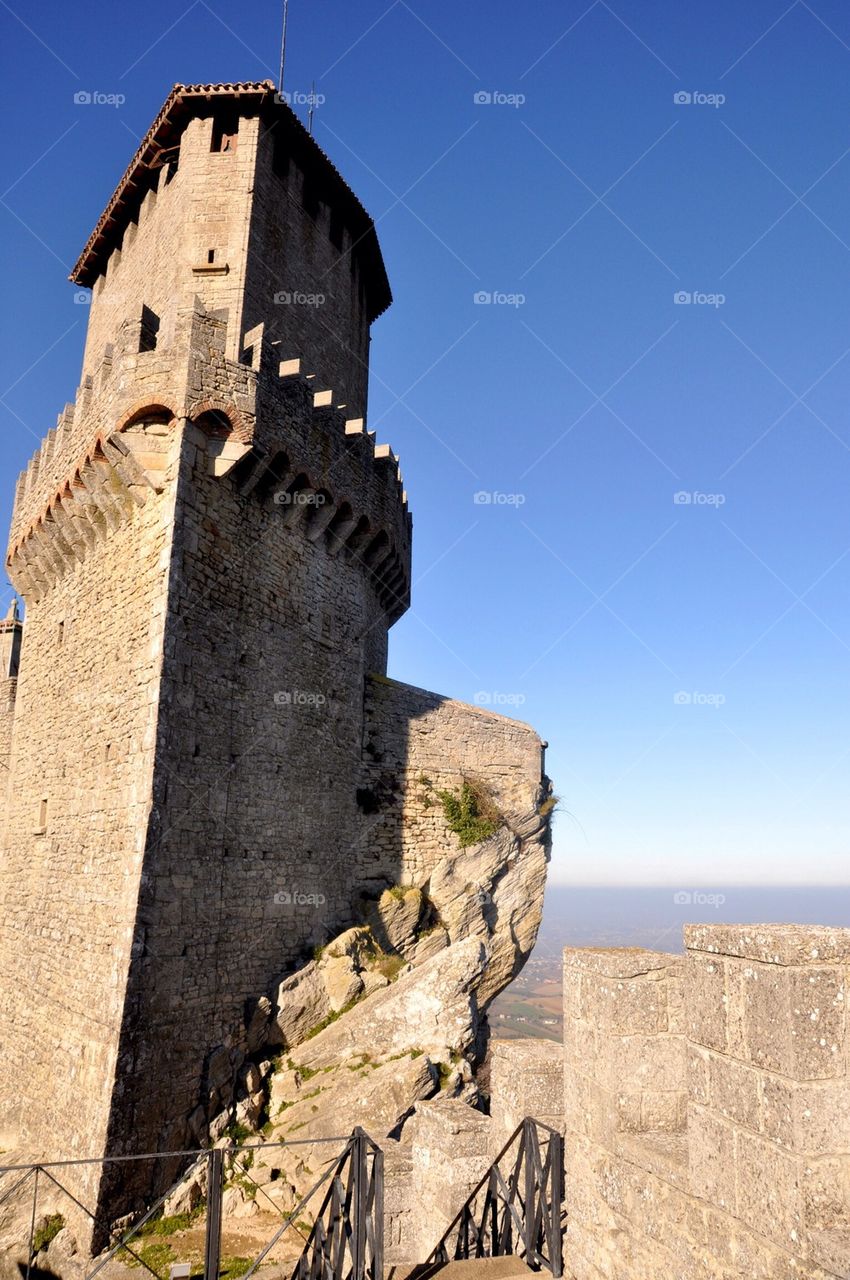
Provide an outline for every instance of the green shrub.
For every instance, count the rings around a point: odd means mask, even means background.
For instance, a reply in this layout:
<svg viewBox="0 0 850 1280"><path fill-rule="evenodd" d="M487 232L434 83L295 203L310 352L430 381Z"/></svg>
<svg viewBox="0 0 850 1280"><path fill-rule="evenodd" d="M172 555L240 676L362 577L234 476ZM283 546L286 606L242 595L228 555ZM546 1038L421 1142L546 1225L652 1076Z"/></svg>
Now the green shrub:
<svg viewBox="0 0 850 1280"><path fill-rule="evenodd" d="M56 1213L47 1216L44 1222L35 1232L33 1236L32 1249L33 1257L46 1248L65 1226L65 1220L62 1214Z"/></svg>
<svg viewBox="0 0 850 1280"><path fill-rule="evenodd" d="M253 1136L251 1128L244 1123L235 1121L225 1129L223 1137L227 1138L229 1144L238 1145Z"/></svg>
<svg viewBox="0 0 850 1280"><path fill-rule="evenodd" d="M459 791L455 792L444 790L438 791L437 795L442 804L445 818L450 830L458 837L461 849L484 841L496 832L504 823L503 817L485 787L478 781L465 779Z"/></svg>

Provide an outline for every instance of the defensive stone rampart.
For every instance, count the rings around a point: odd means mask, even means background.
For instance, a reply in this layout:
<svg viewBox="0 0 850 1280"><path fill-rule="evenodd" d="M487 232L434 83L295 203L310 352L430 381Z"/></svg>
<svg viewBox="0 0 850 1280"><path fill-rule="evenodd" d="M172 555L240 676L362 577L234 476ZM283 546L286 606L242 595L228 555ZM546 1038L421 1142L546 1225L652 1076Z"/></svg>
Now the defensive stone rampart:
<svg viewBox="0 0 850 1280"><path fill-rule="evenodd" d="M414 883L435 865L452 839L438 792L445 790L456 793L464 781L481 782L502 814L517 815L530 810L544 774L544 746L536 732L524 723L374 674L366 682L362 803L371 815L369 839L372 849L400 861L405 882Z"/></svg>
<svg viewBox="0 0 850 1280"><path fill-rule="evenodd" d="M678 1280L682 1275L740 1280L831 1279L850 1275L850 1087L846 1009L850 931L784 926L691 926L685 932L687 955L682 958L647 952L565 950L564 971L568 1256L575 1280L653 1276L653 1280Z"/></svg>

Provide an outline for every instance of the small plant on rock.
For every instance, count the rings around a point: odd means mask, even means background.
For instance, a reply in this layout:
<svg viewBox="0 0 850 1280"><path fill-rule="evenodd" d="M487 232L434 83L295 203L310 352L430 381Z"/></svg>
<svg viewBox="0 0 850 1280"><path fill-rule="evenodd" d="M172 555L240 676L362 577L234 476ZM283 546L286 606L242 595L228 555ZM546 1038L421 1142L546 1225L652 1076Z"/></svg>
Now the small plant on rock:
<svg viewBox="0 0 850 1280"><path fill-rule="evenodd" d="M52 1241L65 1226L65 1220L62 1214L56 1213L46 1217L44 1221L34 1232L32 1244L32 1253L34 1257L44 1249L46 1249Z"/></svg>
<svg viewBox="0 0 850 1280"><path fill-rule="evenodd" d="M464 779L459 791L439 790L437 795L442 804L445 818L450 830L458 837L461 849L488 840L504 823L504 819L492 797L483 784L476 780Z"/></svg>

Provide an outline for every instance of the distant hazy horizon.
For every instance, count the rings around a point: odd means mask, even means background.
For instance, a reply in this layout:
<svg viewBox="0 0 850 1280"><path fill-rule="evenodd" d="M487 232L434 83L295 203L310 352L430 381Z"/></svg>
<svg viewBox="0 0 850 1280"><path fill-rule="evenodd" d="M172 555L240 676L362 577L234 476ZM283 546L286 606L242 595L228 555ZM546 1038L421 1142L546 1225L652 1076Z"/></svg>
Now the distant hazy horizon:
<svg viewBox="0 0 850 1280"><path fill-rule="evenodd" d="M683 926L695 923L740 924L794 923L850 928L850 885L813 886L748 886L717 883L700 885L626 886L589 886L550 884L546 892L543 921L535 954L544 958L569 945L606 946L644 946L669 950L681 950Z"/></svg>

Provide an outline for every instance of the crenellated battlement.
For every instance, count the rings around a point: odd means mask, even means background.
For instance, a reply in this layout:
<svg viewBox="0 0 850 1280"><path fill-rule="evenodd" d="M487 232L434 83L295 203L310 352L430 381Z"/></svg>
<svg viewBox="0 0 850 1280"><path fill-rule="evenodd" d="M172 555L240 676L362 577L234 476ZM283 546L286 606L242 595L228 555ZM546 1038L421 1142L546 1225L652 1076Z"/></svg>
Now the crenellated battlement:
<svg viewBox="0 0 850 1280"><path fill-rule="evenodd" d="M303 372L300 358L278 361L273 348L264 349L262 324L243 340L244 349L257 348L256 367L226 358L226 322L198 306L182 321L183 338L167 352L136 353L123 342L109 345L98 368L78 390L77 399L67 405L18 480L7 558L8 570L20 593L40 599L62 573L84 559L89 549L126 521L162 480L134 456L132 426L148 419L161 423L215 423L214 434L202 433L215 475L223 477L233 471L241 494L270 497L279 506L291 506L285 527L299 526L312 541L323 540L330 553L360 557L393 621L409 604L411 521L397 456L388 445L378 444L362 418L352 419L317 375Z"/></svg>

